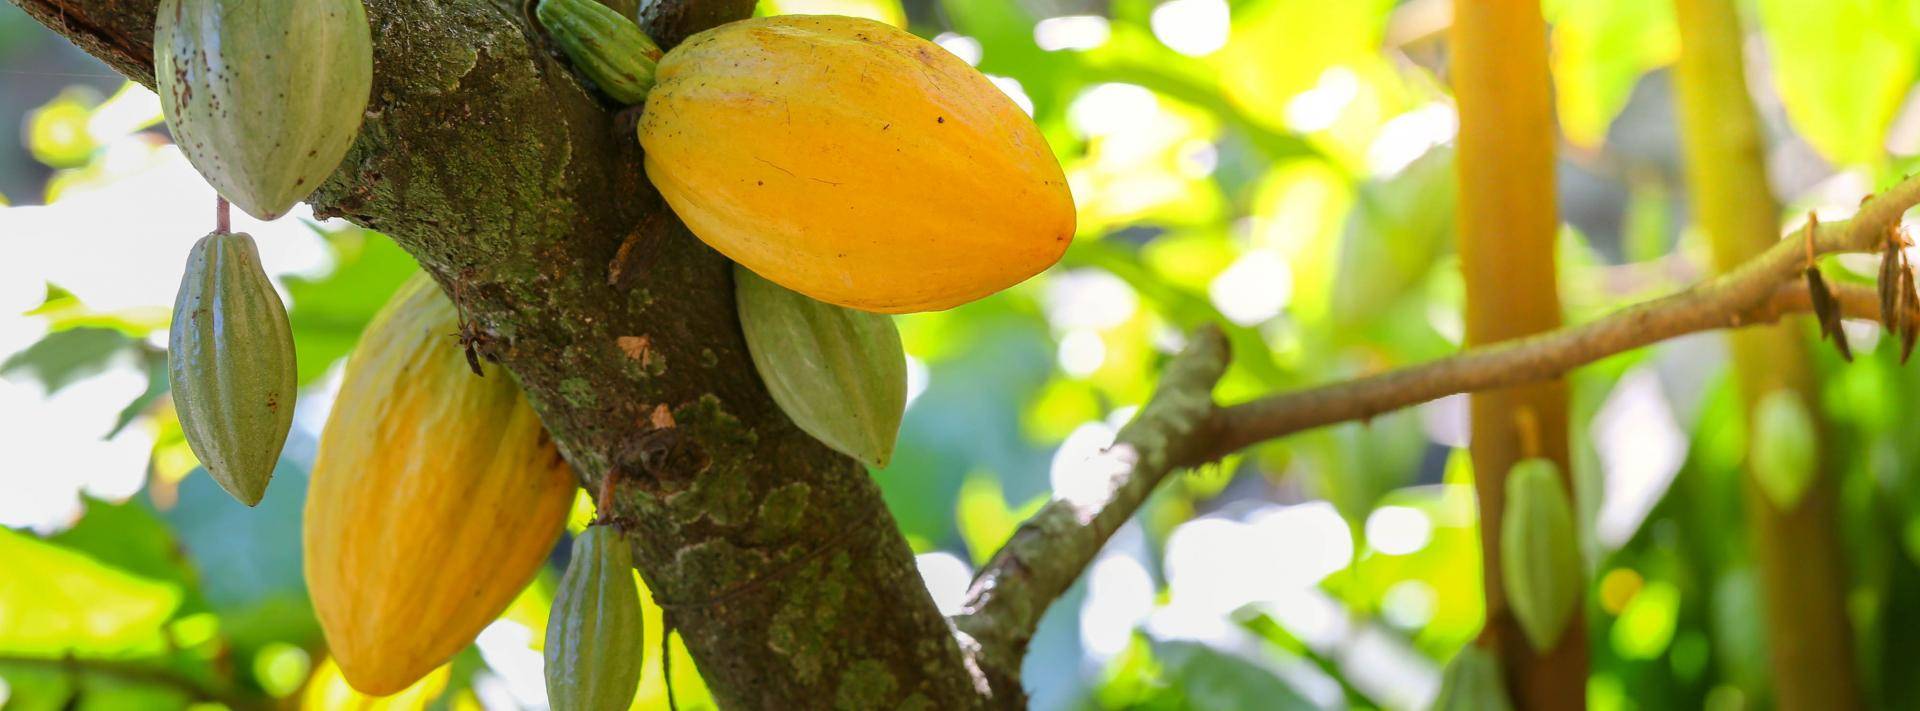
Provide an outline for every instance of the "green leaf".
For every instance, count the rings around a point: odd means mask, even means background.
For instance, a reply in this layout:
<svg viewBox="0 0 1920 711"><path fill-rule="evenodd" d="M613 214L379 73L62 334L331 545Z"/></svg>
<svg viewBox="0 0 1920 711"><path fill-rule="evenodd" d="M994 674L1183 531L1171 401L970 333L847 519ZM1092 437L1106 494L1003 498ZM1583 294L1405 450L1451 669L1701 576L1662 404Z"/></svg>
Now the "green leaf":
<svg viewBox="0 0 1920 711"><path fill-rule="evenodd" d="M114 425L105 438L110 439L116 436L135 419L149 411L170 389L167 360L162 352L143 350L141 355L147 370L148 383L144 391L126 406L116 417Z"/></svg>
<svg viewBox="0 0 1920 711"><path fill-rule="evenodd" d="M336 264L332 272L321 278L287 277L284 282L291 300L289 319L294 332L299 381L304 385L324 375L333 363L349 354L367 323L404 281L419 269L413 259L382 234L362 230L348 230L327 236Z"/></svg>
<svg viewBox="0 0 1920 711"><path fill-rule="evenodd" d="M1553 72L1558 117L1566 137L1572 142L1592 149L1602 142L1612 121L1626 105L1637 81L1650 70L1669 64L1678 56L1679 38L1670 0L1564 0L1548 11L1552 26Z"/></svg>
<svg viewBox="0 0 1920 711"><path fill-rule="evenodd" d="M1273 711L1307 710L1321 708L1304 698L1271 669L1252 660L1195 642L1171 641L1153 644L1153 655L1163 664L1167 681L1185 692L1186 709L1223 709L1250 708L1249 703L1257 700L1257 708Z"/></svg>
<svg viewBox="0 0 1920 711"><path fill-rule="evenodd" d="M1759 0L1761 23L1771 51L1773 79L1793 127L1828 160L1849 165L1874 165L1883 160L1885 139L1891 122L1915 77L1915 23L1908 0Z"/></svg>
<svg viewBox="0 0 1920 711"><path fill-rule="evenodd" d="M98 328L77 328L49 334L33 345L0 363L0 375L23 373L30 375L44 385L49 395L73 383L102 372L120 352L133 345L134 341L118 331Z"/></svg>
<svg viewBox="0 0 1920 711"><path fill-rule="evenodd" d="M1766 394L1755 409L1753 435L1749 440L1749 465L1759 488L1773 505L1783 511L1791 511L1797 507L1816 475L1818 446L1816 425L1797 392L1789 389L1780 389Z"/></svg>
<svg viewBox="0 0 1920 711"><path fill-rule="evenodd" d="M158 646L162 628L182 603L182 592L178 586L141 577L105 564L85 554L0 527L0 561L6 561L6 575L0 575L0 611L9 611L0 615L0 649L8 653L41 656L116 653ZM31 611L27 614L15 614L11 611Z"/></svg>
<svg viewBox="0 0 1920 711"><path fill-rule="evenodd" d="M736 295L740 318L754 364L773 399L802 430L831 447L880 469L891 459L906 400L905 358L899 335L890 317L823 303L769 282L746 268L735 265Z"/></svg>

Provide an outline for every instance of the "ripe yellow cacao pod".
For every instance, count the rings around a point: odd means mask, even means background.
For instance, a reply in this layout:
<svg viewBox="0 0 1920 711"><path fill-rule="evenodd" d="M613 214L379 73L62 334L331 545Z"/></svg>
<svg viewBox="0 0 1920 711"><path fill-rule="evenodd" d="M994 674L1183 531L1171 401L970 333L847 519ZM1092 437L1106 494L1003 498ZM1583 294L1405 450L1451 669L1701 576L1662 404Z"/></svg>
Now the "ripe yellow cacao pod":
<svg viewBox="0 0 1920 711"><path fill-rule="evenodd" d="M326 639L349 684L364 692L383 696L404 689L458 652L501 613L538 570L560 534L575 492L574 478L517 386L507 377L476 378L454 338L458 325L456 309L424 274L407 282L369 325L347 365L343 385L323 431L310 483L303 526L305 575Z"/></svg>
<svg viewBox="0 0 1920 711"><path fill-rule="evenodd" d="M1016 284L1057 262L1076 230L1073 200L1057 160L1030 117L984 76L936 44L876 21L838 16L779 16L731 23L693 36L661 58L638 130L648 176L695 235L727 256L773 282L828 303L887 314L939 310L966 303Z"/></svg>
<svg viewBox="0 0 1920 711"><path fill-rule="evenodd" d="M161 0L157 11L154 48L156 86L169 128L186 157L217 191L243 210L261 219L275 219L308 195L337 168L359 131L370 95L372 70L371 32L361 0Z"/></svg>

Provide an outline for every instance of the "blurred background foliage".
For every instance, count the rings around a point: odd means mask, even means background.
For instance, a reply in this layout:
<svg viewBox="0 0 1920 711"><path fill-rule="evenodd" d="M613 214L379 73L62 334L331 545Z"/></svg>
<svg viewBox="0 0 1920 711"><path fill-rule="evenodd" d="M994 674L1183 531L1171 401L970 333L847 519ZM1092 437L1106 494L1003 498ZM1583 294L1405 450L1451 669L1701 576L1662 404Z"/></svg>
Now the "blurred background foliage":
<svg viewBox="0 0 1920 711"><path fill-rule="evenodd" d="M1079 204L1081 232L1060 266L1010 292L949 312L902 317L913 392L894 465L875 474L939 604L955 608L971 573L1046 496L1105 476L1086 464L1149 393L1162 360L1200 323L1226 323L1237 358L1218 395L1228 401L1439 357L1459 348L1461 284L1452 253L1454 112L1445 83L1447 3L1427 0L763 0L761 13L854 13L905 26L976 65L1033 115L1064 163ZM305 391L277 482L257 511L241 508L199 471L166 401L165 320L188 245L211 227L212 193L167 141L153 94L118 78L8 4L0 8L0 207L0 284L0 708L13 709L321 708L392 709L545 708L539 650L548 603L567 548L499 621L445 668L399 696L374 701L352 693L329 660L303 590L298 543L304 477L345 356L370 316L414 266L386 237L301 212L267 225L238 215L290 303ZM1026 666L1036 709L1422 708L1436 690L1440 668L1481 626L1479 561L1463 398L1448 398L1416 409L1278 441L1170 481L1048 615ZM1767 708L1764 637L1735 479L1748 448L1720 337L1708 333L1613 358L1573 373L1577 462L1594 663L1587 695L1594 709ZM1561 143L1564 298L1570 322L1682 287L1705 272L1706 245L1688 225L1669 74L1679 46L1669 0L1546 0ZM1768 128L1772 178L1790 213L1843 217L1864 193L1913 168L1920 151L1920 4L1899 0L1750 0L1750 78ZM1819 353L1841 466L1850 609L1877 706L1920 708L1920 457L1919 376L1900 370L1870 324L1850 324L1857 363ZM676 644L675 685L683 709L708 707L694 666ZM637 708L665 707L659 655L651 653ZM1865 281L1872 259L1840 261Z"/></svg>

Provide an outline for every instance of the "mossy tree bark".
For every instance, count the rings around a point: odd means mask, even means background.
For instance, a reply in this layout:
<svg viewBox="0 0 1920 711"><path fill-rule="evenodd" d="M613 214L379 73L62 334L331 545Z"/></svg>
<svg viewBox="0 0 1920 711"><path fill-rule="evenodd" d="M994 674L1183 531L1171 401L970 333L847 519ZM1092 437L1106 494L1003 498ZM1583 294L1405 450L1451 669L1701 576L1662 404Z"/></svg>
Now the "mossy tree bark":
<svg viewBox="0 0 1920 711"><path fill-rule="evenodd" d="M1837 520L1837 482L1831 467L1822 467L1798 505L1783 511L1761 493L1751 476L1745 477L1744 496L1754 559L1762 589L1773 684L1780 709L1861 709L1862 703L1845 592L1847 579ZM1733 0L1676 0L1683 49L1676 73L1691 209L1710 241L1716 270L1724 274L1775 245L1780 239L1780 208L1767 181L1762 128L1748 91L1742 55L1743 33ZM1739 330L1729 335L1740 393L1750 412L1763 397L1782 388L1796 393L1816 413L1819 393L1801 323Z"/></svg>
<svg viewBox="0 0 1920 711"><path fill-rule="evenodd" d="M1457 159L1459 178L1458 236L1466 289L1466 343L1471 347L1558 329L1562 319L1556 276L1555 132L1544 22L1538 0L1456 0L1450 37L1451 77L1460 116ZM1481 638L1501 659L1509 691L1517 709L1584 709L1588 657L1583 604L1578 606L1556 647L1539 653L1531 648L1507 602L1499 556L1506 474L1518 460L1537 456L1554 460L1572 493L1568 452L1567 393L1564 380L1478 393L1471 398L1471 450L1478 496L1487 623Z"/></svg>
<svg viewBox="0 0 1920 711"><path fill-rule="evenodd" d="M637 564L662 600L722 706L735 709L792 708L798 703L855 708L970 708L993 703L971 674L949 624L938 612L919 576L911 553L864 468L800 433L769 400L749 360L735 316L729 263L685 231L645 180L633 129L577 81L515 0L365 0L375 40L375 83L364 129L343 165L311 200L320 216L339 216L390 235L463 304L472 320L494 339L488 351L518 379L589 492L616 471L614 512L631 526ZM135 81L152 86L152 32L157 0L12 0L34 17ZM654 35L670 43L707 26L750 14L753 0L664 1L643 12ZM660 428L662 406L674 425Z"/></svg>

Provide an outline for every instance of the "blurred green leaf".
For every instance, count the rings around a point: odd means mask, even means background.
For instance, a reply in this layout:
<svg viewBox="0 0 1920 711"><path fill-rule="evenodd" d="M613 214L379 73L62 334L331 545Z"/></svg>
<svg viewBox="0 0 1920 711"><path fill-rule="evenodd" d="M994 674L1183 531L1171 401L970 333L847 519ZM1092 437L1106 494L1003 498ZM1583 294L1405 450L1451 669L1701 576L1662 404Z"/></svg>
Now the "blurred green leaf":
<svg viewBox="0 0 1920 711"><path fill-rule="evenodd" d="M403 281L419 269L415 261L385 236L368 231L350 229L328 235L327 241L333 252L335 267L331 273L318 278L287 277L284 282L291 299L289 319L294 332L300 383L307 384L325 374L334 362L350 353L365 326Z"/></svg>
<svg viewBox="0 0 1920 711"><path fill-rule="evenodd" d="M1552 27L1552 68L1559 119L1567 139L1581 146L1594 149L1602 142L1612 121L1626 105L1635 84L1646 72L1673 62L1679 50L1679 38L1670 0L1562 0L1548 3L1547 14Z"/></svg>
<svg viewBox="0 0 1920 711"><path fill-rule="evenodd" d="M115 356L132 345L134 341L118 331L96 328L77 328L50 333L33 345L0 363L0 375L23 373L31 376L44 385L48 393L54 393L73 383L103 371Z"/></svg>
<svg viewBox="0 0 1920 711"><path fill-rule="evenodd" d="M1271 669L1235 654L1230 654L1196 642L1170 641L1153 644L1154 655L1164 667L1166 679L1185 695L1183 708L1214 711L1247 710L1260 709L1264 711L1313 710L1319 708L1297 692Z"/></svg>
<svg viewBox="0 0 1920 711"><path fill-rule="evenodd" d="M159 646L159 631L182 603L182 591L177 585L141 577L107 565L85 554L0 527L0 561L6 561L6 575L0 575L0 611L32 611L26 614L0 614L0 649L10 653L43 656L67 654L115 653Z"/></svg>
<svg viewBox="0 0 1920 711"><path fill-rule="evenodd" d="M1916 76L1916 38L1920 31L1908 0L1759 0L1761 24L1771 50L1772 78L1794 127L1828 160L1847 165L1875 165L1883 160L1883 144L1893 118Z"/></svg>

